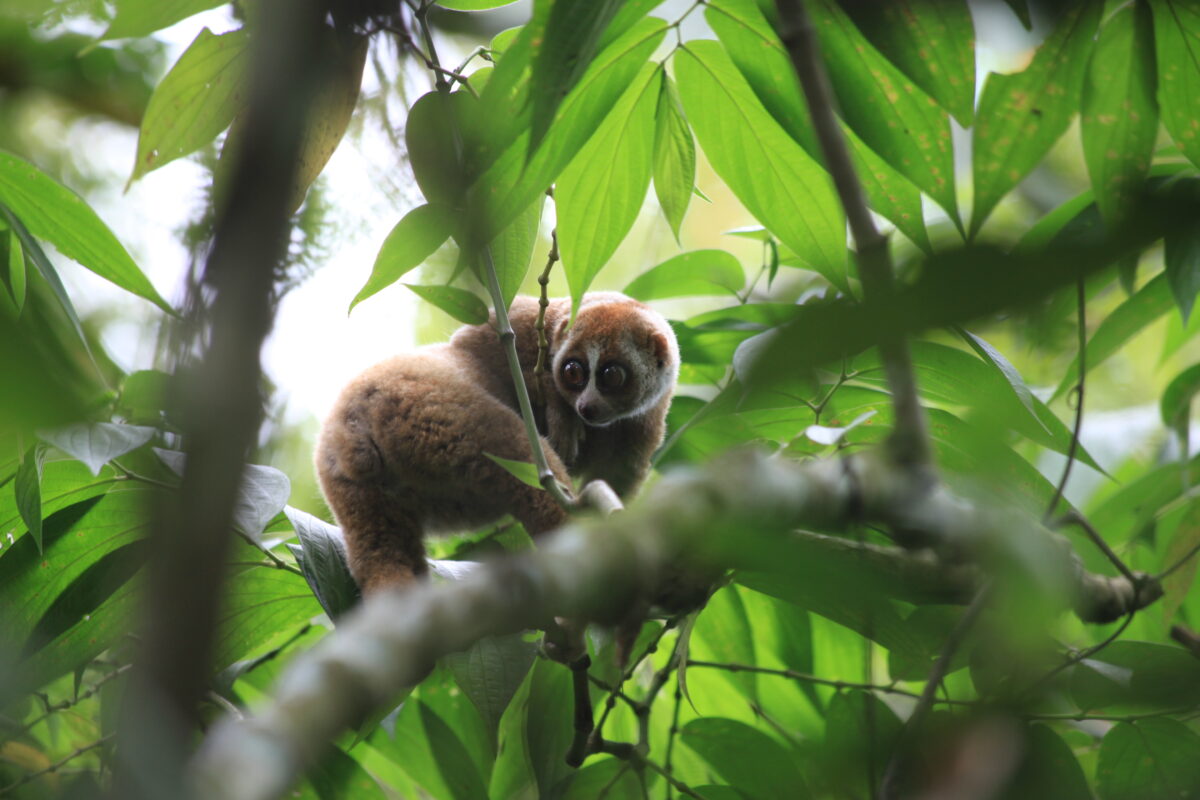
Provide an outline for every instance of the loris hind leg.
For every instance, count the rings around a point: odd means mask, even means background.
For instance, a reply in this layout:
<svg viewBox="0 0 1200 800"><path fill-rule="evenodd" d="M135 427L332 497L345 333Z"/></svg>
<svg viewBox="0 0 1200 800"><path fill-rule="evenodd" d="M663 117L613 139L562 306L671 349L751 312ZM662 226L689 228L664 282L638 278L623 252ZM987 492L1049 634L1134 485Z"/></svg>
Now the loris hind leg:
<svg viewBox="0 0 1200 800"><path fill-rule="evenodd" d="M432 530L463 530L484 525L510 512L535 536L565 522L566 514L546 491L525 485L483 454L488 453L515 461L533 460L522 420L513 410L472 384L441 374L435 380L417 364L398 365L378 377L368 378L343 397L326 427L318 455L318 469L327 498L346 534L351 570L365 594L387 585L406 584L427 571L422 535ZM564 465L543 440L553 471L564 482L568 479Z"/></svg>

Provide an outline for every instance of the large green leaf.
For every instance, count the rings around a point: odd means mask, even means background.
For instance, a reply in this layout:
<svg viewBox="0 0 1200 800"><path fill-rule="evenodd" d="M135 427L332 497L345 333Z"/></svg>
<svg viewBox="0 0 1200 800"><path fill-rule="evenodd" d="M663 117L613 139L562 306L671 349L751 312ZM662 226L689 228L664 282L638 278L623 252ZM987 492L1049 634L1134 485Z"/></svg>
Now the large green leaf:
<svg viewBox="0 0 1200 800"><path fill-rule="evenodd" d="M352 301L349 310L359 303L395 282L406 273L420 264L437 250L449 237L456 225L456 215L452 209L446 206L427 204L418 207L407 213L397 224L388 235L376 258L370 277Z"/></svg>
<svg viewBox="0 0 1200 800"><path fill-rule="evenodd" d="M1037 164L1067 128L1079 105L1088 54L1102 7L1100 3L1081 3L1068 6L1054 31L1040 47L1028 67L1020 73L1004 75L993 73L988 76L979 103L973 137L973 161L975 196L970 229L973 236L1004 195Z"/></svg>
<svg viewBox="0 0 1200 800"><path fill-rule="evenodd" d="M1118 351L1130 339L1171 308L1172 302L1171 290L1166 274L1159 274L1105 317L1087 343L1086 364L1089 371L1094 369ZM1053 398L1061 397L1078 379L1078 357L1069 367L1054 393Z"/></svg>
<svg viewBox="0 0 1200 800"><path fill-rule="evenodd" d="M677 91L671 78L664 74L655 113L655 135L653 180L658 201L678 243L681 226L694 189L696 164L695 145L691 129L683 115Z"/></svg>
<svg viewBox="0 0 1200 800"><path fill-rule="evenodd" d="M116 5L116 16L101 38L110 39L133 37L142 37L173 24L195 14L222 4L223 0L117 0Z"/></svg>
<svg viewBox="0 0 1200 800"><path fill-rule="evenodd" d="M256 566L242 569L227 580L222 595L222 607L214 643L214 667L220 670L239 660L264 651L281 632L290 632L320 613L321 608L303 578L285 570ZM238 548L249 556L255 552L247 544Z"/></svg>
<svg viewBox="0 0 1200 800"><path fill-rule="evenodd" d="M1200 122L1200 7L1188 0L1151 0L1154 20L1154 34L1158 71L1158 97L1163 125L1184 154L1193 164L1200 165L1200 137L1197 133L1197 126Z"/></svg>
<svg viewBox="0 0 1200 800"><path fill-rule="evenodd" d="M1099 208L1107 221L1116 221L1121 211L1133 198L1150 163L1158 127L1158 107L1154 95L1156 83L1153 29L1149 7L1143 3L1135 3L1118 10L1102 27L1092 55L1083 89L1081 112L1081 132L1084 154Z"/></svg>
<svg viewBox="0 0 1200 800"><path fill-rule="evenodd" d="M1120 640L1073 667L1071 681L1071 697L1081 709L1088 710L1113 708L1125 710L1159 711L1185 707L1200 702L1200 662L1181 648L1148 642Z"/></svg>
<svg viewBox="0 0 1200 800"><path fill-rule="evenodd" d="M169 313L173 312L113 234L83 199L29 163L11 154L0 151L0 203L8 207L32 234L51 243L63 254L117 285L154 303Z"/></svg>
<svg viewBox="0 0 1200 800"><path fill-rule="evenodd" d="M534 662L538 648L535 642L526 641L520 633L512 635L485 637L479 640L467 650L446 656L444 662L453 674L455 681L478 710L486 728L494 737L498 735L499 725L504 712Z"/></svg>
<svg viewBox="0 0 1200 800"><path fill-rule="evenodd" d="M1187 323L1197 295L1200 291L1200 225L1173 230L1166 235L1164 242L1164 271L1185 324Z"/></svg>
<svg viewBox="0 0 1200 800"><path fill-rule="evenodd" d="M700 40L677 52L675 64L679 88L689 120L711 164L750 212L795 253L839 288L847 289L845 227L840 205L827 174L769 115L718 43Z"/></svg>
<svg viewBox="0 0 1200 800"><path fill-rule="evenodd" d="M775 800L783 797L801 799L809 796L808 788L796 764L796 758L774 739L745 723L730 719L708 717L693 720L685 725L680 734L682 741L699 755L726 781L746 797L758 800Z"/></svg>
<svg viewBox="0 0 1200 800"><path fill-rule="evenodd" d="M474 800L488 796L486 785L477 765L463 741L437 710L427 703L415 698L404 703L396 721L394 735L390 736L381 729L372 736L371 742L394 761L435 800Z"/></svg>
<svg viewBox="0 0 1200 800"><path fill-rule="evenodd" d="M530 266L545 203L545 196L541 195L506 228L491 241L490 248L493 263L506 307L511 306L513 299L518 293Z"/></svg>
<svg viewBox="0 0 1200 800"><path fill-rule="evenodd" d="M745 275L741 265L734 256L726 251L713 249L687 252L671 258L638 276L623 289L623 293L640 300L648 300L697 295L723 295L727 293L738 295L745 282Z"/></svg>
<svg viewBox="0 0 1200 800"><path fill-rule="evenodd" d="M1186 421L1193 396L1200 390L1200 363L1186 369L1173 379L1161 397L1160 405L1161 417L1165 425L1171 428L1176 427L1181 420Z"/></svg>
<svg viewBox="0 0 1200 800"><path fill-rule="evenodd" d="M489 316L487 305L472 292L458 287L435 285L423 285L403 284L409 289L426 301L440 309L458 321L468 324L477 325L487 322Z"/></svg>
<svg viewBox="0 0 1200 800"><path fill-rule="evenodd" d="M1002 795L1000 800L1092 800L1093 796L1083 770L1070 746L1049 726L1041 724L1028 726L1023 757L1011 781Z"/></svg>
<svg viewBox="0 0 1200 800"><path fill-rule="evenodd" d="M822 53L828 65L830 79L847 122L868 146L938 203L957 224L959 217L955 189L953 152L949 119L936 103L876 50L832 0L810 0L813 22L819 37Z"/></svg>
<svg viewBox="0 0 1200 800"><path fill-rule="evenodd" d="M1170 719L1146 719L1134 723L1120 722L1106 734L1101 745L1097 770L1097 789L1100 800L1132 800L1188 796L1200 783L1200 736L1181 722Z"/></svg>
<svg viewBox="0 0 1200 800"><path fill-rule="evenodd" d="M98 476L102 467L109 462L149 442L156 432L153 427L108 423L89 423L40 432L41 438L84 463L94 476Z"/></svg>
<svg viewBox="0 0 1200 800"><path fill-rule="evenodd" d="M847 3L844 7L867 39L898 68L965 127L973 123L975 76L974 29L968 4L963 0L893 0L885 3Z"/></svg>
<svg viewBox="0 0 1200 800"><path fill-rule="evenodd" d="M834 786L846 787L848 796L872 796L876 788L871 782L884 774L889 760L900 739L903 726L896 714L876 696L862 691L838 692L830 701L826 714L826 732L821 764Z"/></svg>
<svg viewBox="0 0 1200 800"><path fill-rule="evenodd" d="M655 113L663 71L647 64L605 119L595 134L559 176L555 189L558 246L575 308L601 267L605 265L629 230L637 216L649 185L653 163Z"/></svg>
<svg viewBox="0 0 1200 800"><path fill-rule="evenodd" d="M111 469L102 470L102 476L94 478L84 464L72 459L53 460L49 458L44 465L40 482L40 492L41 506L39 518L45 518L66 507L106 492L119 480ZM18 539L21 535L18 521L22 519L16 492L5 488L0 491L0 531L8 531ZM0 549L0 560L13 550L7 547Z"/></svg>
<svg viewBox="0 0 1200 800"><path fill-rule="evenodd" d="M706 19L723 44L728 54L753 89L758 99L780 125L814 160L823 161L807 107L788 54L771 26L754 0L712 0L706 13ZM926 249L930 246L923 219L920 193L916 186L863 143L853 130L843 125L852 160L872 208L888 219L913 242Z"/></svg>
<svg viewBox="0 0 1200 800"><path fill-rule="evenodd" d="M244 28L215 36L205 27L154 90L142 119L135 162L129 182L173 160L191 153L210 142L229 125L246 100L246 83L244 79L249 53L249 35Z"/></svg>
<svg viewBox="0 0 1200 800"><path fill-rule="evenodd" d="M340 529L323 521L312 515L289 506L284 510L300 541L300 545L288 545L301 569L310 588L331 620L336 621L359 601L359 590L347 566L344 538Z"/></svg>
<svg viewBox="0 0 1200 800"><path fill-rule="evenodd" d="M745 664L758 664L755 652L755 639L750 619L737 587L731 584L714 593L700 613L694 627L690 641L690 653L700 659L722 663ZM723 673L730 684L755 705L759 702L756 674L744 672L727 672Z"/></svg>

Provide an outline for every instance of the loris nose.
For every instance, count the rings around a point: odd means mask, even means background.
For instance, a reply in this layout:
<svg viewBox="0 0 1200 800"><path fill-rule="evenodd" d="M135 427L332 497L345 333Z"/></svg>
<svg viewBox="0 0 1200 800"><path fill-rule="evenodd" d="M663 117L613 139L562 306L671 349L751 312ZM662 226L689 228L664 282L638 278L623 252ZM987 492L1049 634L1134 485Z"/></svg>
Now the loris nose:
<svg viewBox="0 0 1200 800"><path fill-rule="evenodd" d="M585 421L590 422L594 421L598 416L599 410L596 404L585 403L580 403L577 410L579 414Z"/></svg>

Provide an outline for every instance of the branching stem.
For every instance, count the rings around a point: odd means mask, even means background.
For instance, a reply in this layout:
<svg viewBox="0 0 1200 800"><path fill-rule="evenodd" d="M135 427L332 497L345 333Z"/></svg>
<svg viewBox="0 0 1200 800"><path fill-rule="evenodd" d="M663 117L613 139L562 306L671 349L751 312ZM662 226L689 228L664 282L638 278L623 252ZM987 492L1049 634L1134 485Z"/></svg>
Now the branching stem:
<svg viewBox="0 0 1200 800"><path fill-rule="evenodd" d="M552 268L559 258L556 229L551 230L551 245L547 258L547 263L538 279L540 289L539 300L539 310L535 326L538 344L538 353L534 371L534 387L539 406L544 407L544 399L542 389L542 377L546 370L546 358L548 354L548 340L545 333L545 314L549 304L548 293L548 285Z"/></svg>

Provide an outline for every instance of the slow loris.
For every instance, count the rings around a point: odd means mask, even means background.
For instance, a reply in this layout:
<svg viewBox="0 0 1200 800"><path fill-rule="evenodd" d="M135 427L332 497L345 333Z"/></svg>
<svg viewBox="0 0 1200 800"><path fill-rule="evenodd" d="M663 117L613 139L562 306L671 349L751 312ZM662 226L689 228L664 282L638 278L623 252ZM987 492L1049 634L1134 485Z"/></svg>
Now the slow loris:
<svg viewBox="0 0 1200 800"><path fill-rule="evenodd" d="M345 534L351 571L364 593L408 583L427 571L422 535L436 531L480 527L510 513L535 536L563 524L567 515L546 491L527 486L485 456L485 452L511 460L532 461L530 447L494 323L463 327L445 344L432 345L384 361L366 370L344 389L320 434L315 462L323 492ZM539 426L550 467L562 483L603 479L623 498L632 494L647 475L652 454L663 439L666 416L680 365L676 337L662 315L620 293L600 292L584 296L574 325L568 327L570 300L553 299L547 309L548 369L541 377L545 408ZM517 296L509 313L526 382L532 389L537 353L537 298Z"/></svg>

